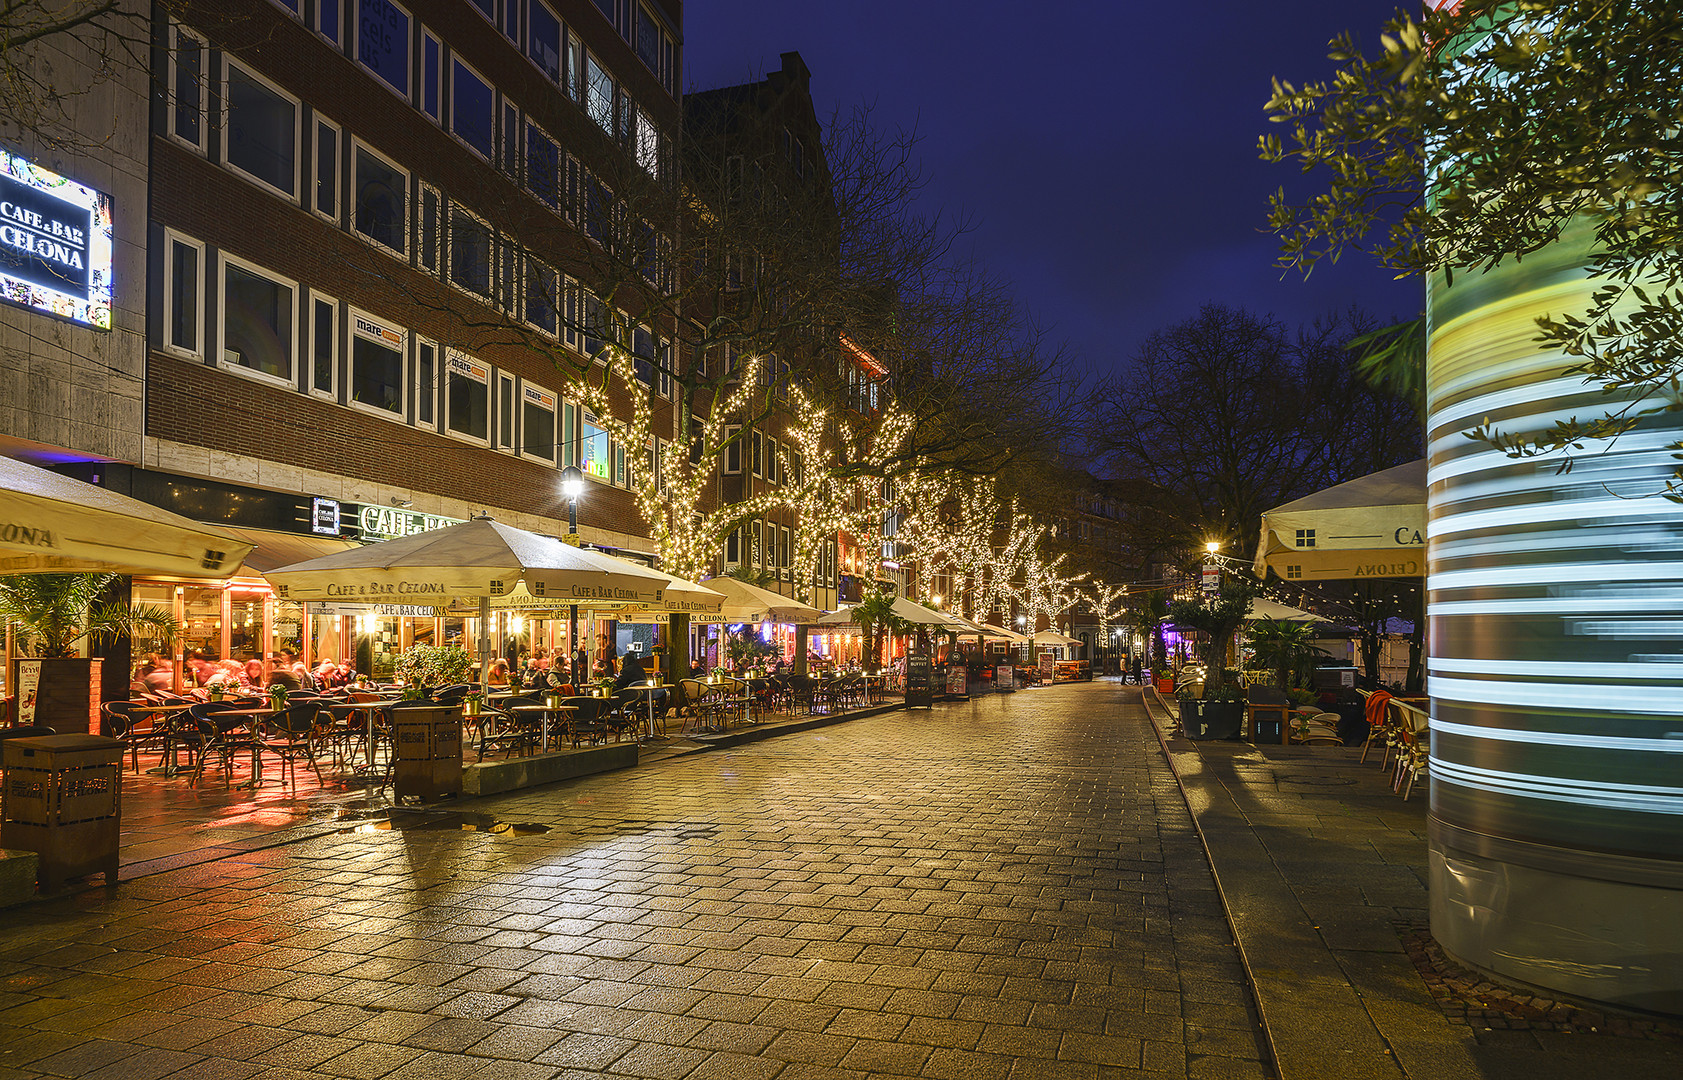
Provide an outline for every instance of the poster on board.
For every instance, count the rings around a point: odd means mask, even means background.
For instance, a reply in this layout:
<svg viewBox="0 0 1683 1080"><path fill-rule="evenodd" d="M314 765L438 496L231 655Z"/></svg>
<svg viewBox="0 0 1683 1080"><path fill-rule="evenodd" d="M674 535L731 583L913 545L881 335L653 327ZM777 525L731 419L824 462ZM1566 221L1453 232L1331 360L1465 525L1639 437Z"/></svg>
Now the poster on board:
<svg viewBox="0 0 1683 1080"><path fill-rule="evenodd" d="M1055 679L1057 659L1054 653L1048 651L1040 654L1039 661L1039 667L1042 680L1044 684L1051 684Z"/></svg>
<svg viewBox="0 0 1683 1080"><path fill-rule="evenodd" d="M17 695L16 699L19 703L18 722L21 726L34 724L42 664L40 660L21 659L17 662L18 678Z"/></svg>
<svg viewBox="0 0 1683 1080"><path fill-rule="evenodd" d="M948 668L946 682L946 692L949 696L968 697L968 672L966 666L956 665Z"/></svg>

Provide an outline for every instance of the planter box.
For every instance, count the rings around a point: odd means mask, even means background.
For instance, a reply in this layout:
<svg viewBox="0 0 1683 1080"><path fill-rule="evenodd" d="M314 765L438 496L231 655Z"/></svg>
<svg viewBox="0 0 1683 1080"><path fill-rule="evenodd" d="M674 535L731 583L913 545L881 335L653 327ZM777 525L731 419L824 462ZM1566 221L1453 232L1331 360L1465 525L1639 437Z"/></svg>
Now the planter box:
<svg viewBox="0 0 1683 1080"><path fill-rule="evenodd" d="M102 662L101 658L66 658L30 660L14 659L8 686L21 689L20 668L24 663L39 663L40 673L35 693L35 724L51 727L56 734L83 734L100 735L101 676ZM20 700L13 714L22 723L22 704Z"/></svg>
<svg viewBox="0 0 1683 1080"><path fill-rule="evenodd" d="M1174 690L1174 679L1171 675L1165 677L1161 677L1156 680L1156 687L1159 693L1164 694L1171 694Z"/></svg>
<svg viewBox="0 0 1683 1080"><path fill-rule="evenodd" d="M1181 701L1182 731L1189 739L1200 740L1231 739L1239 736L1245 715L1243 702L1208 702L1197 699Z"/></svg>

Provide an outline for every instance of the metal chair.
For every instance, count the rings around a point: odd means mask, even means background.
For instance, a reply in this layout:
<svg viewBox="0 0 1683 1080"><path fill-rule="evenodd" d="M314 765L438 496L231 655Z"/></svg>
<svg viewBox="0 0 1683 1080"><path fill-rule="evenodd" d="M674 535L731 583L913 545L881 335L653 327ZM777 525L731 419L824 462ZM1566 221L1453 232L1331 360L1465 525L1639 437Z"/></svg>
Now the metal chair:
<svg viewBox="0 0 1683 1080"><path fill-rule="evenodd" d="M282 784L296 792L295 762L300 756L308 760L317 777L318 785L323 781L314 752L313 737L323 710L317 702L302 702L290 705L286 711L263 723L255 741L259 772L262 754L270 754L278 758L282 765ZM255 774L252 782L258 782Z"/></svg>

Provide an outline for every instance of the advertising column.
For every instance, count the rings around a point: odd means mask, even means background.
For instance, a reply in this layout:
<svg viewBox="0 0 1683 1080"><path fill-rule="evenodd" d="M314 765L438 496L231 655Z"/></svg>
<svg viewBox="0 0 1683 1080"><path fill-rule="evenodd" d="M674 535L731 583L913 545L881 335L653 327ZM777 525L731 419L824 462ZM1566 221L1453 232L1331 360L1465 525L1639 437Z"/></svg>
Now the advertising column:
<svg viewBox="0 0 1683 1080"><path fill-rule="evenodd" d="M1429 295L1428 396L1428 671L1431 699L1430 929L1455 957L1504 977L1571 995L1656 1011L1683 1012L1683 623L1683 507L1658 497L1676 464L1668 445L1683 435L1683 413L1657 413L1611 444L1584 451L1566 473L1554 456L1516 460L1463 434L1487 421L1505 433L1537 432L1558 417L1599 415L1622 404L1569 371L1569 357L1538 350L1536 317L1587 311L1595 284L1585 279L1592 227L1581 222L1551 248L1487 273L1434 280Z"/></svg>

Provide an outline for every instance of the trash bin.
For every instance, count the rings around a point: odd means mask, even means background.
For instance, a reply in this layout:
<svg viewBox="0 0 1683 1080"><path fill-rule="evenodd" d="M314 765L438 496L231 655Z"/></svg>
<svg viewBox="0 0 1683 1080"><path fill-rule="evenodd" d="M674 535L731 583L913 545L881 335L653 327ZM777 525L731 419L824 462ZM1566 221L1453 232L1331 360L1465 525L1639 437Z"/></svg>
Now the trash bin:
<svg viewBox="0 0 1683 1080"><path fill-rule="evenodd" d="M462 788L462 706L429 702L415 705L398 704L389 710L395 753L393 792L396 799L412 796L425 800L460 796Z"/></svg>
<svg viewBox="0 0 1683 1080"><path fill-rule="evenodd" d="M5 740L0 769L0 847L37 852L39 859L38 883L41 891L57 891L70 879L102 872L107 887L117 883L120 816L120 765L125 746L120 740L91 734L67 734Z"/></svg>

